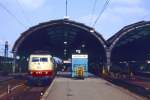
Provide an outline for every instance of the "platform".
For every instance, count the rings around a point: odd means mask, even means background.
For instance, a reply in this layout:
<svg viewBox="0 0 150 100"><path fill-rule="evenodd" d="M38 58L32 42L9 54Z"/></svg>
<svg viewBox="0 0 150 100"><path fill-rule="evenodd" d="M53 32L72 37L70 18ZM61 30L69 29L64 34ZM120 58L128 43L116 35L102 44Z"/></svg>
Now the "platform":
<svg viewBox="0 0 150 100"><path fill-rule="evenodd" d="M104 80L100 78L95 78L93 77L84 79L84 80L75 79L62 77L56 77L54 81L54 83L46 98L46 100L144 100L144 98L138 96L130 92L129 91L112 84L111 83Z"/></svg>

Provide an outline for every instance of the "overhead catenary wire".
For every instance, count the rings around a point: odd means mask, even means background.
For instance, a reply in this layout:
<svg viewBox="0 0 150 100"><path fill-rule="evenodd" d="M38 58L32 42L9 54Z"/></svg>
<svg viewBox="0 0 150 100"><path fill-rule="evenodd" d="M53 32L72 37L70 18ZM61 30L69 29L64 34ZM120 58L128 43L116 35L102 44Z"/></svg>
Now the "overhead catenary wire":
<svg viewBox="0 0 150 100"><path fill-rule="evenodd" d="M94 16L93 16L95 11L96 5L98 0L94 0L94 2L90 16L90 25L91 25L94 18Z"/></svg>
<svg viewBox="0 0 150 100"><path fill-rule="evenodd" d="M146 14L142 17L142 21L143 20L149 16L150 14L150 12Z"/></svg>
<svg viewBox="0 0 150 100"><path fill-rule="evenodd" d="M16 2L20 8L20 10L24 17L27 22L29 22L29 24L31 24L30 20L28 16L26 16L24 9L20 3L19 0L16 0Z"/></svg>
<svg viewBox="0 0 150 100"><path fill-rule="evenodd" d="M94 23L92 27L96 27L95 26L102 15L108 6L110 1L111 0L106 0L106 1L103 7L98 16L94 22Z"/></svg>
<svg viewBox="0 0 150 100"><path fill-rule="evenodd" d="M0 7L5 10L8 14L16 20L17 23L18 21L18 25L19 23L22 27L26 28L26 26L13 14L6 6L1 3L0 2Z"/></svg>

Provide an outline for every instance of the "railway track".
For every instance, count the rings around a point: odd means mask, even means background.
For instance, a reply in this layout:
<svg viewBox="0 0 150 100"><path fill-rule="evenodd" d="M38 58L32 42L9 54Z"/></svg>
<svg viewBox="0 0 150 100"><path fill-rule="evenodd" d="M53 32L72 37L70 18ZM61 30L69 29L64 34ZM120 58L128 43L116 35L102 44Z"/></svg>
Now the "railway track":
<svg viewBox="0 0 150 100"><path fill-rule="evenodd" d="M41 97L45 91L47 87L29 87L25 85L23 85L17 88L17 89L13 91L9 94L8 94L2 98L0 99L3 100L40 100Z"/></svg>
<svg viewBox="0 0 150 100"><path fill-rule="evenodd" d="M103 78L114 84L129 90L130 91L139 95L143 97L149 98L147 99L149 100L150 98L150 87L149 89L150 85L150 82L148 82L144 80L142 80L137 77L136 77L132 79L120 79L109 77L107 77Z"/></svg>
<svg viewBox="0 0 150 100"><path fill-rule="evenodd" d="M6 81L0 83L0 100L40 100L41 97L44 93L48 86L31 86L27 85L26 79L21 77L17 78L14 78L10 80Z"/></svg>

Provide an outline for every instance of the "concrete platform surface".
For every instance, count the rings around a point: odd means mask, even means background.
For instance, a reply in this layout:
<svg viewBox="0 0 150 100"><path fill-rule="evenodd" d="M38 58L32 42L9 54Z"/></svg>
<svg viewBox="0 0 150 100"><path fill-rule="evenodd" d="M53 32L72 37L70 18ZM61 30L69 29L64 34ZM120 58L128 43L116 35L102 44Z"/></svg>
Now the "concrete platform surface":
<svg viewBox="0 0 150 100"><path fill-rule="evenodd" d="M144 98L138 96L130 92L129 91L118 87L100 78L87 78L83 80L79 80L68 78L56 77L53 85L47 97L47 100L144 100Z"/></svg>

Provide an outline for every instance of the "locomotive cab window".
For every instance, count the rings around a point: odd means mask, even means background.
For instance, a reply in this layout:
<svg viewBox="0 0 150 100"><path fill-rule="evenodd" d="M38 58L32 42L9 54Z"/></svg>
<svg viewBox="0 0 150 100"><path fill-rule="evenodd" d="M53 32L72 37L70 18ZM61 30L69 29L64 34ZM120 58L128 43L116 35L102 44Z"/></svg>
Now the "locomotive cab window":
<svg viewBox="0 0 150 100"><path fill-rule="evenodd" d="M40 62L48 62L48 59L46 58L40 58Z"/></svg>
<svg viewBox="0 0 150 100"><path fill-rule="evenodd" d="M48 60L45 56L45 58L43 57L41 58L37 57L33 57L32 60L32 62L48 62Z"/></svg>
<svg viewBox="0 0 150 100"><path fill-rule="evenodd" d="M32 60L32 62L39 62L39 58L37 57L33 57Z"/></svg>

